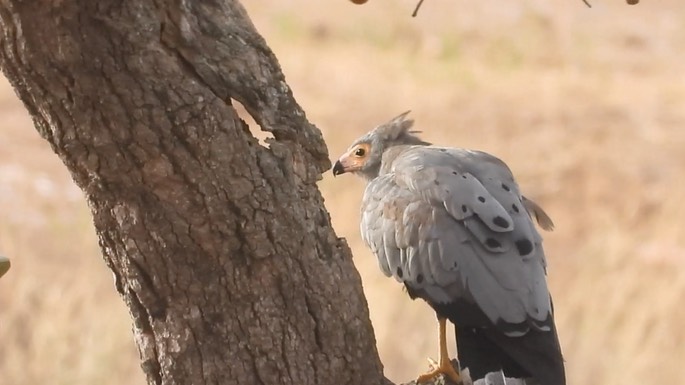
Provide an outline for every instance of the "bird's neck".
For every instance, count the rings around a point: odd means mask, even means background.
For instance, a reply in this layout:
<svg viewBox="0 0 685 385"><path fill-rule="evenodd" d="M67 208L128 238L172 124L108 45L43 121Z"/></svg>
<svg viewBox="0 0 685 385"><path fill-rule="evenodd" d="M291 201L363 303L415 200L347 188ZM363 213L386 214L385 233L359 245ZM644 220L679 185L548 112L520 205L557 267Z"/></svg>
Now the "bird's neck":
<svg viewBox="0 0 685 385"><path fill-rule="evenodd" d="M388 148L384 151L379 169L379 175L383 175L391 171L394 162L402 153L415 146L409 145L399 145Z"/></svg>

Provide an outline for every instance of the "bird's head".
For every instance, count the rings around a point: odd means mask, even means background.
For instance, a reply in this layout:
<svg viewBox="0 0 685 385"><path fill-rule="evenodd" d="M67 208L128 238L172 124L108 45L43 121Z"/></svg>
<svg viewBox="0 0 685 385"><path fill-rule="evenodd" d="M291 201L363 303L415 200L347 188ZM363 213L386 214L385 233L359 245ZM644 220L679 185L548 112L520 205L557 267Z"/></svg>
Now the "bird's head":
<svg viewBox="0 0 685 385"><path fill-rule="evenodd" d="M424 141L414 135L420 131L411 130L414 121L406 118L410 111L406 111L388 122L376 127L372 130L356 140L338 160L333 167L332 171L334 176L346 173L354 173L362 176L368 180L371 180L378 176L382 161L383 153L387 150L395 146L404 145L429 145L430 143Z"/></svg>

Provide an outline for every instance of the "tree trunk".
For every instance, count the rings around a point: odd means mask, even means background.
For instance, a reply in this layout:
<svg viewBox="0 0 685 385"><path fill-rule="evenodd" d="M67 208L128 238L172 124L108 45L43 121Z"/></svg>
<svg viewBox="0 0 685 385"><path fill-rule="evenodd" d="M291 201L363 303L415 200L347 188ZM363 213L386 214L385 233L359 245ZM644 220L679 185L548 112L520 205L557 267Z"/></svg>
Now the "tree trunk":
<svg viewBox="0 0 685 385"><path fill-rule="evenodd" d="M336 237L315 183L330 166L323 138L293 98L272 52L255 30L241 5L236 0L168 1L137 0L0 0L0 65L33 118L38 131L49 142L88 199L105 261L114 273L117 288L130 309L143 367L150 384L380 384L384 381L359 277L345 241ZM241 102L261 128L274 134L268 149L258 143L232 106L233 99Z"/></svg>

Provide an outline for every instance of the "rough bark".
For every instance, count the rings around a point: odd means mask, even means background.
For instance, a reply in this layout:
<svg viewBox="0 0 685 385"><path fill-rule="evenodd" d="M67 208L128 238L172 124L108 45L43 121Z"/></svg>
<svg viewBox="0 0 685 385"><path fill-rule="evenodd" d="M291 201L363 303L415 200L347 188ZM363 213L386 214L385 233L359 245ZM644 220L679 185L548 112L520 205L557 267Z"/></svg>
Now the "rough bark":
<svg viewBox="0 0 685 385"><path fill-rule="evenodd" d="M359 277L352 263L349 247L335 235L315 183L329 166L328 153L319 131L311 125L294 99L272 52L255 30L241 5L233 0L174 1L124 0L0 0L0 65L33 118L36 127L70 171L76 184L82 189L91 208L104 259L115 275L116 286L130 310L143 367L150 384L380 384L384 381ZM275 136L268 148L260 145L231 105L235 99L244 105L258 125Z"/></svg>

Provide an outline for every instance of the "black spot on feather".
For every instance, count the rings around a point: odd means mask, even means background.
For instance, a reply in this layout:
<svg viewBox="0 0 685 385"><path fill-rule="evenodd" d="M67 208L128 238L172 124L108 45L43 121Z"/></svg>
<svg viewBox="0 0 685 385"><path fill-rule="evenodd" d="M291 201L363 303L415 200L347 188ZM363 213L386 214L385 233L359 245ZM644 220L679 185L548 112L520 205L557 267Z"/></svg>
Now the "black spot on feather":
<svg viewBox="0 0 685 385"><path fill-rule="evenodd" d="M518 213L519 211L519 209L517 205L516 204L512 204L512 208L514 212Z"/></svg>
<svg viewBox="0 0 685 385"><path fill-rule="evenodd" d="M403 276L403 272L401 267L397 267L397 269L396 273L399 278L402 278Z"/></svg>
<svg viewBox="0 0 685 385"><path fill-rule="evenodd" d="M516 240L515 244L520 255L523 256L527 255L531 253L533 249L533 245L531 241L527 239L521 239L517 241Z"/></svg>
<svg viewBox="0 0 685 385"><path fill-rule="evenodd" d="M487 247L492 248L497 248L501 247L501 243L495 239L493 238L487 238L485 243Z"/></svg>
<svg viewBox="0 0 685 385"><path fill-rule="evenodd" d="M501 185L504 190L506 191L510 191L510 190L509 186L503 183L501 184L503 185Z"/></svg>
<svg viewBox="0 0 685 385"><path fill-rule="evenodd" d="M483 203L485 202L485 198L481 196L480 197L479 195L478 200Z"/></svg>
<svg viewBox="0 0 685 385"><path fill-rule="evenodd" d="M502 228L508 228L509 226L509 222L504 218L500 216L496 216L493 220L493 223L497 226L501 227Z"/></svg>
<svg viewBox="0 0 685 385"><path fill-rule="evenodd" d="M421 284L423 282L424 278L422 274L418 274L416 279L417 283Z"/></svg>
<svg viewBox="0 0 685 385"><path fill-rule="evenodd" d="M462 212L466 213L468 210L468 209L466 205L462 205L461 208Z"/></svg>

